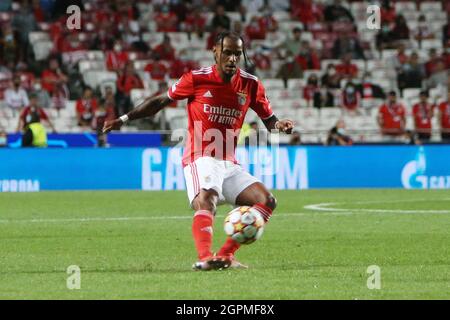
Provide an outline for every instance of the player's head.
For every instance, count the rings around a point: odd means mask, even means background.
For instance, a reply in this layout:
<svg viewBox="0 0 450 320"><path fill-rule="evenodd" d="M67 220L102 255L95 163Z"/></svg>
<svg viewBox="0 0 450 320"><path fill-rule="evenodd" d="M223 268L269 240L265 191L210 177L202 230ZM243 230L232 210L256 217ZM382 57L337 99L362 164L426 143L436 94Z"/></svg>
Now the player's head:
<svg viewBox="0 0 450 320"><path fill-rule="evenodd" d="M397 98L396 93L395 91L390 91L388 95L388 101L393 104L394 103L396 103Z"/></svg>
<svg viewBox="0 0 450 320"><path fill-rule="evenodd" d="M242 37L238 34L230 31L226 31L219 34L216 39L213 49L215 61L218 67L221 74L222 75L230 79L236 72L236 71L242 57L243 55L246 65L248 61L247 55Z"/></svg>

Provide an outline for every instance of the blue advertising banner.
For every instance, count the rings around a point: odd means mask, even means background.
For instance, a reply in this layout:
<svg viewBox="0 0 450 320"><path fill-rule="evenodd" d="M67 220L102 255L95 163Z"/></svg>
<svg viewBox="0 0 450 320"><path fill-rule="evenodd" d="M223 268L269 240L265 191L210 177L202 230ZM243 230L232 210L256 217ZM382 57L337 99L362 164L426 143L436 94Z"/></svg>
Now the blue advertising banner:
<svg viewBox="0 0 450 320"><path fill-rule="evenodd" d="M267 148L238 148L236 156L242 166L271 189L346 188L450 188L450 146L364 146L342 147L289 147ZM0 191L7 192L37 191L44 190L115 190L119 189L142 190L185 190L183 170L181 164L182 148L162 148L128 148L94 149L90 148L48 149L0 149Z"/></svg>
<svg viewBox="0 0 450 320"><path fill-rule="evenodd" d="M161 134L157 133L108 133L108 144L113 147L161 147L162 138ZM59 134L48 134L48 143L49 147L54 148L86 147L95 147L97 144L97 135L90 132L85 133ZM20 148L22 136L21 134L8 134L8 145L12 148Z"/></svg>

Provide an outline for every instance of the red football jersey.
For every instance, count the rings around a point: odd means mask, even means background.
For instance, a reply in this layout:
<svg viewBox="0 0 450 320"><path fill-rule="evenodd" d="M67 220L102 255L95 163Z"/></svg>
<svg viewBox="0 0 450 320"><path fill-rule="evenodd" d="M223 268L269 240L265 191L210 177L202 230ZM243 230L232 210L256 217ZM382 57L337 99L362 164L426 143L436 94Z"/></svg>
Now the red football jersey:
<svg viewBox="0 0 450 320"><path fill-rule="evenodd" d="M413 114L416 130L420 132L431 132L432 124L432 116L433 106L429 104L424 105L420 103L418 103L413 106Z"/></svg>
<svg viewBox="0 0 450 320"><path fill-rule="evenodd" d="M189 133L183 158L183 167L203 156L211 156L216 158L235 162L235 150L241 127L248 109L252 108L263 121L273 116L273 112L269 101L266 96L265 90L258 78L238 68L235 75L229 83L225 83L221 78L215 65L186 73L168 91L168 97L173 100L179 100L188 99L187 111L188 117L188 127Z"/></svg>
<svg viewBox="0 0 450 320"><path fill-rule="evenodd" d="M439 105L439 109L441 118L441 128L446 129L450 129L450 101L446 101L448 102L444 102Z"/></svg>
<svg viewBox="0 0 450 320"><path fill-rule="evenodd" d="M388 104L384 104L379 108L379 113L382 117L382 132L385 134L401 134L403 129L402 123L404 123L405 119L405 114L406 112L404 106L400 104L397 104L392 106L388 106Z"/></svg>

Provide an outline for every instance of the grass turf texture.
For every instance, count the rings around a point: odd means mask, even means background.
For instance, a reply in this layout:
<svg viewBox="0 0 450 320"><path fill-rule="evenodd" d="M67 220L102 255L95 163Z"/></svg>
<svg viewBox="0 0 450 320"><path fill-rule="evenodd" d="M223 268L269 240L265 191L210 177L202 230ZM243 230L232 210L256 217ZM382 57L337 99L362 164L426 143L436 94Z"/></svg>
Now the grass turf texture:
<svg viewBox="0 0 450 320"><path fill-rule="evenodd" d="M348 299L450 299L450 213L409 213L405 210L450 210L450 191L365 190L312 190L274 192L280 204L261 240L240 250L238 254L239 261L250 265L250 269L209 272L193 272L190 268L196 257L191 234L191 212L184 192L51 192L27 194L0 194L0 299ZM67 290L66 285L66 268L72 264L81 267L81 290ZM381 290L368 290L367 285L367 267L376 264L381 268ZM223 219L230 206L221 206L215 225L214 247L216 251L224 240ZM331 207L354 210L335 213L306 210L303 206L325 202L339 202ZM404 210L400 212L370 213L366 209ZM113 220L124 217L145 217L141 220ZM161 220L147 217L182 217ZM79 221L83 218L100 218L96 220Z"/></svg>

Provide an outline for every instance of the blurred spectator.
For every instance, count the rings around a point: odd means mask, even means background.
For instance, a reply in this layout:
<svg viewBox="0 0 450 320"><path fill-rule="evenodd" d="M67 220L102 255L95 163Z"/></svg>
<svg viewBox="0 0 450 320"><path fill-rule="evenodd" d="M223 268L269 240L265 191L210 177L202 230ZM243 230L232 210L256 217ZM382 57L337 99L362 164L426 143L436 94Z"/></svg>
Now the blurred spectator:
<svg viewBox="0 0 450 320"><path fill-rule="evenodd" d="M289 145L295 146L300 145L302 145L301 135L299 131L293 131L291 135L290 142L289 140Z"/></svg>
<svg viewBox="0 0 450 320"><path fill-rule="evenodd" d="M449 75L448 71L443 61L438 61L435 66L434 68L434 72L425 82L425 86L427 89L434 88L438 87L440 85L446 88L447 87L449 86L449 78L448 80Z"/></svg>
<svg viewBox="0 0 450 320"><path fill-rule="evenodd" d="M156 58L153 62L148 63L144 70L144 71L149 73L151 79L154 80L158 81L165 80L166 77L169 70L164 62L160 61L158 57L156 57Z"/></svg>
<svg viewBox="0 0 450 320"><path fill-rule="evenodd" d="M260 12L263 7L264 7L266 1L264 0L242 0L242 7L245 8L246 13L247 12L253 13Z"/></svg>
<svg viewBox="0 0 450 320"><path fill-rule="evenodd" d="M404 134L405 130L406 118L406 109L402 104L397 102L397 97L395 92L391 91L388 95L388 101L380 106L378 116L378 121L384 141L398 141Z"/></svg>
<svg viewBox="0 0 450 320"><path fill-rule="evenodd" d="M109 105L105 100L101 100L97 110L95 110L93 119L92 124L92 129L96 131L97 134L98 144L99 147L105 147L107 143L107 139L106 135L102 131L105 121L109 121L114 120L116 116L115 113L114 108Z"/></svg>
<svg viewBox="0 0 450 320"><path fill-rule="evenodd" d="M411 130L406 130L404 136L405 144L412 145L420 145L422 144L418 137L417 133Z"/></svg>
<svg viewBox="0 0 450 320"><path fill-rule="evenodd" d="M441 103L438 108L439 110L439 121L440 125L441 137L444 142L450 143L450 89L448 95L448 100L444 102Z"/></svg>
<svg viewBox="0 0 450 320"><path fill-rule="evenodd" d="M405 19L403 15L402 16L401 14L396 17L393 28L392 28L391 32L393 40L409 40L410 36L410 31Z"/></svg>
<svg viewBox="0 0 450 320"><path fill-rule="evenodd" d="M113 49L114 50L107 51L106 56L106 65L108 69L108 70L117 72L124 69L125 65L128 63L129 59L128 53L125 51L121 40L117 39L114 44Z"/></svg>
<svg viewBox="0 0 450 320"><path fill-rule="evenodd" d="M66 85L61 83L57 83L54 87L54 90L51 95L52 104L53 105L51 106L57 110L59 115L60 110L65 108L66 107L66 103L69 98L69 92Z"/></svg>
<svg viewBox="0 0 450 320"><path fill-rule="evenodd" d="M244 142L246 146L264 146L268 145L268 142L267 133L260 130L256 121L250 123L250 129L248 134L245 138L245 142Z"/></svg>
<svg viewBox="0 0 450 320"><path fill-rule="evenodd" d="M285 86L286 87L287 87L287 83L289 79L298 79L303 77L303 71L294 56L292 52L287 52L287 55L282 64L276 75L276 78L281 79L283 79Z"/></svg>
<svg viewBox="0 0 450 320"><path fill-rule="evenodd" d="M171 43L171 39L169 35L165 34L164 37L163 42L156 46L153 51L153 58L157 57L161 60L173 61L175 58L175 50Z"/></svg>
<svg viewBox="0 0 450 320"><path fill-rule="evenodd" d="M220 26L221 27L226 30L230 30L231 24L231 20L227 15L226 16L225 9L222 5L218 5L216 9L215 14L213 18L211 23L211 27L213 30Z"/></svg>
<svg viewBox="0 0 450 320"><path fill-rule="evenodd" d="M52 132L56 132L55 128L49 118L47 114L44 110L38 103L38 99L36 95L32 94L30 97L30 102L28 106L23 109L20 115L17 128L17 132L23 131L26 126L30 123L33 114L37 114L41 120L46 122L49 127L51 128Z"/></svg>
<svg viewBox="0 0 450 320"><path fill-rule="evenodd" d="M117 91L116 96L117 106L119 111L119 115L126 114L131 106L131 102L130 95L132 89L143 89L144 85L141 79L135 70L132 62L129 62L126 67L122 75L118 78L117 83Z"/></svg>
<svg viewBox="0 0 450 320"><path fill-rule="evenodd" d="M47 147L47 133L45 128L40 122L40 118L38 113L34 112L30 114L28 123L25 127L23 136L22 137L22 147L38 147L42 148Z"/></svg>
<svg viewBox="0 0 450 320"><path fill-rule="evenodd" d="M207 22L207 19L203 14L200 8L201 7L196 7L191 11L193 12L188 13L185 20L183 24L183 30L186 32L191 33L195 33L201 38L202 38L205 31L206 26Z"/></svg>
<svg viewBox="0 0 450 320"><path fill-rule="evenodd" d="M336 68L334 64L329 64L325 73L321 79L322 88L326 89L326 95L327 99L326 106L332 107L336 106L336 96L338 92L338 88L339 90L342 77L341 75L337 73Z"/></svg>
<svg viewBox="0 0 450 320"><path fill-rule="evenodd" d="M358 74L358 67L350 61L352 56L349 52L342 57L341 62L340 64L336 65L336 73L342 77L346 77L353 78L357 76Z"/></svg>
<svg viewBox="0 0 450 320"><path fill-rule="evenodd" d="M398 86L400 90L407 88L422 88L422 81L425 76L425 70L423 66L419 61L419 57L417 53L413 52L410 57L407 63L404 64L400 70L397 78L398 82Z"/></svg>
<svg viewBox="0 0 450 320"><path fill-rule="evenodd" d="M21 87L21 80L19 76L15 75L13 79L13 83L11 88L7 89L4 94L5 100L6 105L12 110L14 115L18 112L23 108L29 105L29 101L27 92Z"/></svg>
<svg viewBox="0 0 450 320"><path fill-rule="evenodd" d="M434 37L435 37L433 32L430 28L429 24L426 20L425 14L424 16L423 14L419 16L418 21L417 29L415 30L414 31L414 38L418 41L420 46L422 40L427 39L434 39Z"/></svg>
<svg viewBox="0 0 450 320"><path fill-rule="evenodd" d="M309 25L323 20L323 9L321 4L316 3L312 0L298 0L296 1L291 1L291 14L293 18L297 18L299 20L305 25Z"/></svg>
<svg viewBox="0 0 450 320"><path fill-rule="evenodd" d="M28 1L21 1L20 5L20 9L14 15L12 21L12 25L14 29L18 32L18 38L20 46L19 60L23 60L27 58L30 49L29 40L29 33L33 31L37 30L37 25L34 14L30 5Z"/></svg>
<svg viewBox="0 0 450 320"><path fill-rule="evenodd" d="M0 12L6 12L11 10L12 2L12 0L3 0L1 1L0 2Z"/></svg>
<svg viewBox="0 0 450 320"><path fill-rule="evenodd" d="M246 34L250 40L263 40L266 38L266 34L267 30L266 30L264 25L263 25L259 22L259 18L257 16L253 16L250 22L246 28Z"/></svg>
<svg viewBox="0 0 450 320"><path fill-rule="evenodd" d="M349 146L353 144L353 141L350 136L347 135L346 129L346 125L344 121L345 120L339 119L341 120L338 120L335 126L329 131L326 143L327 146Z"/></svg>
<svg viewBox="0 0 450 320"><path fill-rule="evenodd" d="M263 13L263 14L262 18L261 16L258 21L262 29L263 29L267 32L276 32L278 29L278 24L277 20L273 17L272 12L270 8L266 8Z"/></svg>
<svg viewBox="0 0 450 320"><path fill-rule="evenodd" d="M59 51L63 52L63 53L79 51L83 51L88 50L88 47L81 41L80 40L78 34L74 33L69 33L67 36L62 39L62 41L59 46Z"/></svg>
<svg viewBox="0 0 450 320"><path fill-rule="evenodd" d="M396 13L395 7L392 2L393 1L388 0L383 0L381 3L381 11L380 9L381 19L382 23L392 23L395 21Z"/></svg>
<svg viewBox="0 0 450 320"><path fill-rule="evenodd" d="M41 80L42 79L38 78L34 81L33 89L33 93L37 98L38 102L36 103L40 106L45 109L50 108L51 104L51 101L50 96L47 91L43 89L41 84Z"/></svg>
<svg viewBox="0 0 450 320"><path fill-rule="evenodd" d="M412 109L413 113L415 128L416 131L420 140L429 141L431 137L432 131L432 121L434 110L434 106L428 102L428 95L426 91L422 91L420 94L420 102L415 104Z"/></svg>
<svg viewBox="0 0 450 320"><path fill-rule="evenodd" d="M294 55L298 55L302 46L302 42L301 37L302 32L300 28L297 27L292 30L292 37L287 38L283 43L278 49L283 49L287 52L289 51L293 53ZM281 53L279 53L279 57L283 57Z"/></svg>
<svg viewBox="0 0 450 320"><path fill-rule="evenodd" d="M111 109L113 110L115 115L117 116L118 112L115 96L115 94L113 89L111 86L107 86L102 96L102 100L106 109Z"/></svg>
<svg viewBox="0 0 450 320"><path fill-rule="evenodd" d="M62 87L66 86L69 79L67 75L60 68L58 60L52 57L49 62L49 68L43 71L41 78L42 78L42 86L49 94L54 95L58 94Z"/></svg>
<svg viewBox="0 0 450 320"><path fill-rule="evenodd" d="M1 36L3 33L3 37L0 37L0 58L2 57L5 64L12 63L16 64L18 52L20 47L15 38L13 30L10 25L6 25L4 29L0 34Z"/></svg>
<svg viewBox="0 0 450 320"><path fill-rule="evenodd" d="M0 148L5 147L9 146L8 145L7 136L6 132L2 129L0 131Z"/></svg>
<svg viewBox="0 0 450 320"><path fill-rule="evenodd" d="M349 54L351 57L351 59L365 59L364 51L363 50L358 39L354 37L351 37L348 33L344 32L338 36L334 43L332 51L333 51L333 59L341 59L345 55Z"/></svg>
<svg viewBox="0 0 450 320"><path fill-rule="evenodd" d="M349 10L344 7L341 3L341 0L334 0L332 4L326 6L323 11L324 19L327 22L346 22L353 23L354 19L352 15Z"/></svg>
<svg viewBox="0 0 450 320"><path fill-rule="evenodd" d="M444 58L440 56L437 54L437 50L435 48L431 48L429 52L429 57L428 61L424 64L425 72L427 77L431 76L432 74L436 72L436 67L439 62L444 62L445 64Z"/></svg>
<svg viewBox="0 0 450 320"><path fill-rule="evenodd" d="M374 107L374 103L375 99L384 99L386 98L385 94L383 90L380 86L376 84L371 81L371 76L370 72L366 72L363 76L362 80L360 84L356 86L357 90L360 92L361 98L361 106L366 109Z"/></svg>
<svg viewBox="0 0 450 320"><path fill-rule="evenodd" d="M361 101L361 94L357 89L354 83L350 80L351 81L347 82L341 93L341 108L349 112L353 112L358 111Z"/></svg>
<svg viewBox="0 0 450 320"><path fill-rule="evenodd" d="M397 48L397 51L396 55L393 56L393 65L397 72L400 72L402 69L405 63L409 62L409 58L405 51L405 45L401 43L400 43Z"/></svg>
<svg viewBox="0 0 450 320"><path fill-rule="evenodd" d="M93 92L91 88L88 87L84 89L83 97L76 102L76 113L78 124L78 126L85 127L90 127L94 119L94 116L97 111L98 107L98 103L94 96L93 97Z"/></svg>
<svg viewBox="0 0 450 320"><path fill-rule="evenodd" d="M307 78L307 83L303 90L303 97L307 102L307 107L311 107L311 103L314 108L320 109L328 104L326 102L333 98L325 96L331 93L321 92L325 90L320 89L318 78L316 74L312 74Z"/></svg>
<svg viewBox="0 0 450 320"><path fill-rule="evenodd" d="M391 24L387 22L381 22L381 27L377 34L375 39L376 41L376 45L377 49L381 51L381 50L394 48L396 38L394 37Z"/></svg>
<svg viewBox="0 0 450 320"><path fill-rule="evenodd" d="M319 56L314 48L313 49L308 41L303 41L302 40L300 49L296 58L297 61L303 70L319 70L321 69L321 65Z"/></svg>
<svg viewBox="0 0 450 320"><path fill-rule="evenodd" d="M154 18L155 21L157 26L157 32L174 32L178 31L177 29L178 23L178 19L177 15L173 12L171 12L169 6L166 4L161 7L161 11L156 14Z"/></svg>
<svg viewBox="0 0 450 320"><path fill-rule="evenodd" d="M98 30L95 35L92 42L91 50L111 51L109 50L114 47L115 40L117 36L112 25L109 21L98 22Z"/></svg>
<svg viewBox="0 0 450 320"><path fill-rule="evenodd" d="M260 47L255 50L255 54L253 55L252 60L256 66L257 70L261 71L266 74L269 74L271 70L271 60L270 55L266 54L265 54L264 50Z"/></svg>
<svg viewBox="0 0 450 320"><path fill-rule="evenodd" d="M442 36L443 46L445 46L449 45L450 41L450 14L447 14L447 24L445 24L442 28Z"/></svg>

